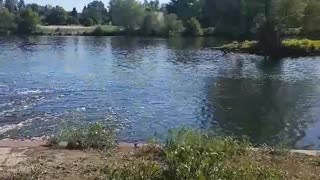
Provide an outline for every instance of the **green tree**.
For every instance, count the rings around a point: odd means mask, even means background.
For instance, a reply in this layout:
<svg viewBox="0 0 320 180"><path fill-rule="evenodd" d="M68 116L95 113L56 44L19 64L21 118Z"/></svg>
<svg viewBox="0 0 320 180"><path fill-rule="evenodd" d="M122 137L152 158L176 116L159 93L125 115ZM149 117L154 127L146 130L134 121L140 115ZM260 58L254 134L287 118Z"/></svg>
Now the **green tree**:
<svg viewBox="0 0 320 180"><path fill-rule="evenodd" d="M186 27L186 33L187 35L196 36L202 36L203 34L203 30L201 26L201 25L197 19L193 17L194 18L192 18L186 22L185 29Z"/></svg>
<svg viewBox="0 0 320 180"><path fill-rule="evenodd" d="M14 15L10 13L7 9L0 9L0 34L9 34L16 30L15 18Z"/></svg>
<svg viewBox="0 0 320 180"><path fill-rule="evenodd" d="M237 0L205 0L203 12L203 21L206 27L207 26L215 27L217 33L224 34L231 36L235 36L235 37L245 33L243 22L242 9L243 1Z"/></svg>
<svg viewBox="0 0 320 180"><path fill-rule="evenodd" d="M90 18L85 18L84 20L83 18L81 24L85 26L91 26L95 25L94 21Z"/></svg>
<svg viewBox="0 0 320 180"><path fill-rule="evenodd" d="M25 4L24 0L20 0L17 5L18 10L21 11L26 7Z"/></svg>
<svg viewBox="0 0 320 180"><path fill-rule="evenodd" d="M66 11L61 7L59 6L57 6L49 10L49 14L46 17L46 22L50 25L65 25L67 21L68 17L68 15Z"/></svg>
<svg viewBox="0 0 320 180"><path fill-rule="evenodd" d="M73 8L73 9L70 14L70 16L77 18L78 18L78 13L76 8Z"/></svg>
<svg viewBox="0 0 320 180"><path fill-rule="evenodd" d="M143 21L144 16L145 12L143 5L135 0L111 0L110 3L110 8L109 6L112 22L115 26L116 25L125 27L128 30L134 30L140 27Z"/></svg>
<svg viewBox="0 0 320 180"><path fill-rule="evenodd" d="M151 11L159 11L160 9L160 4L159 0L149 0L151 1L145 0L143 5L147 8L146 9L150 10Z"/></svg>
<svg viewBox="0 0 320 180"><path fill-rule="evenodd" d="M164 16L165 24L165 31L166 35L171 36L175 36L180 34L184 31L184 27L182 21L178 19L177 15L173 14L167 14Z"/></svg>
<svg viewBox="0 0 320 180"><path fill-rule="evenodd" d="M5 7L11 12L12 12L16 11L17 7L17 0L5 0Z"/></svg>
<svg viewBox="0 0 320 180"><path fill-rule="evenodd" d="M3 0L0 0L0 8L1 10L4 6Z"/></svg>
<svg viewBox="0 0 320 180"><path fill-rule="evenodd" d="M146 35L161 35L163 31L165 25L164 22L164 18L163 13L157 12L147 12L146 16L144 18L141 28L142 33Z"/></svg>
<svg viewBox="0 0 320 180"><path fill-rule="evenodd" d="M32 3L33 4L28 4L26 5L26 9L29 9L33 11L38 13L39 14L40 14L40 10L41 8L38 4Z"/></svg>
<svg viewBox="0 0 320 180"><path fill-rule="evenodd" d="M100 1L94 1L85 6L84 8L81 17L81 23L83 24L92 20L93 22L95 24L103 24L108 23L109 19L109 17L107 9L105 7L104 3ZM87 20L90 19L92 19L91 20Z"/></svg>
<svg viewBox="0 0 320 180"><path fill-rule="evenodd" d="M300 27L301 25L304 14L304 10L306 6L306 3L302 0L274 0L273 5L274 15L278 25L283 27L284 28L296 27Z"/></svg>
<svg viewBox="0 0 320 180"><path fill-rule="evenodd" d="M306 7L304 11L303 24L303 30L308 33L309 32L313 32L320 31L320 2L316 0L309 0Z"/></svg>
<svg viewBox="0 0 320 180"><path fill-rule="evenodd" d="M193 17L197 17L195 18L200 19L202 18L202 13L204 4L204 0L172 0L167 4L166 8L168 12L168 13L177 14L178 17L183 20L187 20Z"/></svg>
<svg viewBox="0 0 320 180"><path fill-rule="evenodd" d="M40 23L40 19L37 13L29 9L22 11L20 14L18 22L18 32L20 33L27 34L31 33L36 30L36 25Z"/></svg>

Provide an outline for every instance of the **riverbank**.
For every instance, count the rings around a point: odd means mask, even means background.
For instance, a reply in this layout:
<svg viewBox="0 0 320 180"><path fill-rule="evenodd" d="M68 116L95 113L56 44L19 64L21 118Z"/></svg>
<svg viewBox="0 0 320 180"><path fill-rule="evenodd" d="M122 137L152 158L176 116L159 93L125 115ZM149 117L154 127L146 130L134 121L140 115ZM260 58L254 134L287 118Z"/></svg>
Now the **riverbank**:
<svg viewBox="0 0 320 180"><path fill-rule="evenodd" d="M142 180L147 179L244 179L320 179L320 155L310 153L304 154L308 151L289 151L283 148L262 147L255 149L244 139L236 139L229 137L213 137L194 130L181 129L170 131L165 144L160 143L154 139L147 144L114 143L114 139L105 137L111 130L101 128L102 126L96 124L82 129L70 129L54 139L49 139L45 141L39 139L22 141L18 140L6 140L0 141L0 165L0 178L13 180L18 179L114 179ZM63 138L69 140L65 142L61 141Z"/></svg>

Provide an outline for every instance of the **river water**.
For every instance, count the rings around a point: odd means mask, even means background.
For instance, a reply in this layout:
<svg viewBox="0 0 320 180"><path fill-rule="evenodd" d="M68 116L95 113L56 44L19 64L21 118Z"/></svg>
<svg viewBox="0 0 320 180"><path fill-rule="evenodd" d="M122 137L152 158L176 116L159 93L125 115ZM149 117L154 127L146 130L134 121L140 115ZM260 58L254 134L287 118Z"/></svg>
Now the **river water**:
<svg viewBox="0 0 320 180"><path fill-rule="evenodd" d="M233 54L224 55L218 51L209 49L222 43L215 39L189 39L177 38L173 39L106 37L45 37L0 38L0 134L2 138L12 138L48 135L55 133L67 122L77 125L99 121L117 129L118 140L131 142L144 141L153 136L163 138L169 129L184 126L230 135L239 136L246 135L255 143L275 143L282 142L296 148L313 149L320 149L320 57L285 59L278 62L272 62L256 56Z"/></svg>

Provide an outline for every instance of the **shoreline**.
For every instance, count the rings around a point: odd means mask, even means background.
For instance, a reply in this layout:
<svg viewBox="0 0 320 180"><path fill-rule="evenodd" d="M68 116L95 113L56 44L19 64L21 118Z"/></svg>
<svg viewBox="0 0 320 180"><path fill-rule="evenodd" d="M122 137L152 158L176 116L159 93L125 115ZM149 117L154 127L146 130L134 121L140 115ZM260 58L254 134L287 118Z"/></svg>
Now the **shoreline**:
<svg viewBox="0 0 320 180"><path fill-rule="evenodd" d="M0 149L3 148L41 148L45 147L50 148L50 147L47 140L43 139L39 138L23 139L1 139L0 142ZM118 142L117 145L117 151L122 152L129 152L135 149L138 149L147 145L146 143L142 143ZM289 149L289 152L295 154L301 154L313 156L320 156L320 150L316 150L298 149ZM66 145L66 143L60 143L58 147L62 148L60 149L65 149ZM252 148L253 151L259 151L259 148Z"/></svg>

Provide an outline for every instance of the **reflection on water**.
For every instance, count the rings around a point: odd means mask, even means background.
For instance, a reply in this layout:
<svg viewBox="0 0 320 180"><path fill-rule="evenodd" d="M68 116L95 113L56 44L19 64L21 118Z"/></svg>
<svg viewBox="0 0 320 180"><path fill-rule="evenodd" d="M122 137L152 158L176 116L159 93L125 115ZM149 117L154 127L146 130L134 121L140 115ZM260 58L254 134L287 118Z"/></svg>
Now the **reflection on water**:
<svg viewBox="0 0 320 180"><path fill-rule="evenodd" d="M320 120L318 115L320 104L318 97L320 85L320 59L316 57L312 58L286 59L278 63L270 62L254 56L234 54L224 55L220 52L211 50L210 47L221 45L222 41L208 38L191 39L185 38L164 39L109 37L37 37L19 38L0 38L0 133L2 137L38 136L57 132L62 121L69 120L77 124L84 124L96 121L103 122L118 129L119 140L130 141L144 141L152 136L163 137L168 129L176 127L187 126L239 136L246 135L255 143L275 143L282 141L298 148L320 148Z"/></svg>

